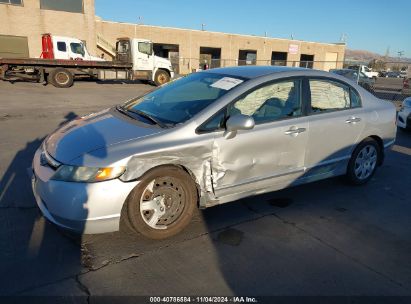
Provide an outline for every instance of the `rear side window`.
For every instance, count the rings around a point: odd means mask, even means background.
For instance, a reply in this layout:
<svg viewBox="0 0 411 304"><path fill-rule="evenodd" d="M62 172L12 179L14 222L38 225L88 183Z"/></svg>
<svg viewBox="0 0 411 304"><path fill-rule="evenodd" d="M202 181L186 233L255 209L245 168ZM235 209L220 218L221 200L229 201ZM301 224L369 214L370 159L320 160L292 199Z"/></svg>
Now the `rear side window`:
<svg viewBox="0 0 411 304"><path fill-rule="evenodd" d="M334 82L325 80L313 80L313 79L309 81L311 93L311 111L315 113L327 112L331 111L347 109L351 107L351 103L350 88L346 86L339 83Z"/></svg>
<svg viewBox="0 0 411 304"><path fill-rule="evenodd" d="M352 108L356 108L361 107L361 100L357 92L356 92L352 89L350 89L351 97L350 95L351 99L351 106Z"/></svg>
<svg viewBox="0 0 411 304"><path fill-rule="evenodd" d="M66 52L67 50L66 43L64 42L57 42L57 47L58 51L62 52Z"/></svg>

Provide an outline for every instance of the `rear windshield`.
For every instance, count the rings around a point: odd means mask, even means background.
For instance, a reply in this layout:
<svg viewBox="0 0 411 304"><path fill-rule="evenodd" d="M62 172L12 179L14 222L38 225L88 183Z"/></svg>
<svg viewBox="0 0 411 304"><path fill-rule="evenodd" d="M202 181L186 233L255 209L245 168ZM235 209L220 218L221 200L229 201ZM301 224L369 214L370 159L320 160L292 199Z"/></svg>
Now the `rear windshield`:
<svg viewBox="0 0 411 304"><path fill-rule="evenodd" d="M124 110L135 111L140 111L145 113L166 124L177 124L185 122L210 105L235 87L241 84L244 80L239 78L235 78L219 74L201 72L192 74L168 84L140 98L130 101L123 106Z"/></svg>

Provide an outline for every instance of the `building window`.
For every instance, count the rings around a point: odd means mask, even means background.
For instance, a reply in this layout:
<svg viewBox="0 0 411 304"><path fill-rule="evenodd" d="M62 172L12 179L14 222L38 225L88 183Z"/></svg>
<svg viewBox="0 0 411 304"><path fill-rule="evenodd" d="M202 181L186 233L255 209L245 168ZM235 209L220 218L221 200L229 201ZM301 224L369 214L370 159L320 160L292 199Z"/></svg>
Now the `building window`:
<svg viewBox="0 0 411 304"><path fill-rule="evenodd" d="M257 51L255 50L240 50L239 53L239 59L238 64L241 65L256 65L257 55Z"/></svg>
<svg viewBox="0 0 411 304"><path fill-rule="evenodd" d="M83 13L83 0L40 0L40 8L42 9L49 10L53 10L69 12L78 13Z"/></svg>
<svg viewBox="0 0 411 304"><path fill-rule="evenodd" d="M287 61L288 53L286 52L276 52L274 51L272 52L271 65L280 66L285 66L287 65Z"/></svg>
<svg viewBox="0 0 411 304"><path fill-rule="evenodd" d="M5 4L18 5L22 6L23 4L22 0L0 0L0 4Z"/></svg>
<svg viewBox="0 0 411 304"><path fill-rule="evenodd" d="M308 68L312 69L313 68L314 60L314 55L302 54L301 53L300 60L300 67Z"/></svg>
<svg viewBox="0 0 411 304"><path fill-rule="evenodd" d="M221 66L221 48L201 47L200 48L200 64L199 68L204 70L210 68L217 68Z"/></svg>

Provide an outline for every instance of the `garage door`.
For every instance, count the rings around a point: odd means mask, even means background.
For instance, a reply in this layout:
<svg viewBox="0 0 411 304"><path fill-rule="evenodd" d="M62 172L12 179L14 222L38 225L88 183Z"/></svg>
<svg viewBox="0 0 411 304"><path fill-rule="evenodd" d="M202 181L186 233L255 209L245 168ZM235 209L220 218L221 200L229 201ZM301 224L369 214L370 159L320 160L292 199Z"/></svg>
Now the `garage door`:
<svg viewBox="0 0 411 304"><path fill-rule="evenodd" d="M0 57L5 58L25 58L29 57L28 42L28 41L27 37L16 36L0 35Z"/></svg>
<svg viewBox="0 0 411 304"><path fill-rule="evenodd" d="M331 69L336 69L337 67L337 63L338 53L328 52L327 51L325 58L324 69L325 71L329 71Z"/></svg>

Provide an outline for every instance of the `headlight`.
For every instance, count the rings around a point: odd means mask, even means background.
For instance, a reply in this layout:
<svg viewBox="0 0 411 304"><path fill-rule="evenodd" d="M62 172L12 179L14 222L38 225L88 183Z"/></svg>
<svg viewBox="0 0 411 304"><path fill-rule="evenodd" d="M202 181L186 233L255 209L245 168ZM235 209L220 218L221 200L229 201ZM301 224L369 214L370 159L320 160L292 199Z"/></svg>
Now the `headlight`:
<svg viewBox="0 0 411 304"><path fill-rule="evenodd" d="M63 165L58 168L56 172L52 178L54 180L72 182L97 182L109 180L114 179L122 175L125 171L125 167L112 167L102 168L80 167Z"/></svg>

